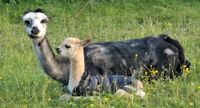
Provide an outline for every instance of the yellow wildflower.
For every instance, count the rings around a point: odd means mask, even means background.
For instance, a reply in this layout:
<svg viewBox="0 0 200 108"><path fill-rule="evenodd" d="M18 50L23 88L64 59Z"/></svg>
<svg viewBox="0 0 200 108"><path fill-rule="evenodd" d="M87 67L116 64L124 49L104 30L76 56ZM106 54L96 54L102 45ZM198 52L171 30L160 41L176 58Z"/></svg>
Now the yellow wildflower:
<svg viewBox="0 0 200 108"><path fill-rule="evenodd" d="M172 23L168 23L169 26L172 26Z"/></svg>
<svg viewBox="0 0 200 108"><path fill-rule="evenodd" d="M94 104L90 104L90 107L94 107Z"/></svg>
<svg viewBox="0 0 200 108"><path fill-rule="evenodd" d="M105 101L109 101L109 98L104 98Z"/></svg>
<svg viewBox="0 0 200 108"><path fill-rule="evenodd" d="M189 68L185 68L183 71L183 72L185 75L186 77L189 73L190 74Z"/></svg>
<svg viewBox="0 0 200 108"><path fill-rule="evenodd" d="M51 98L49 96L48 101L51 101Z"/></svg>
<svg viewBox="0 0 200 108"><path fill-rule="evenodd" d="M200 91L200 85L196 87L199 89Z"/></svg>
<svg viewBox="0 0 200 108"><path fill-rule="evenodd" d="M143 73L146 75L148 75L148 72L146 71Z"/></svg>
<svg viewBox="0 0 200 108"><path fill-rule="evenodd" d="M188 104L191 106L195 105L191 102Z"/></svg>
<svg viewBox="0 0 200 108"><path fill-rule="evenodd" d="M51 80L48 80L48 83L51 83Z"/></svg>

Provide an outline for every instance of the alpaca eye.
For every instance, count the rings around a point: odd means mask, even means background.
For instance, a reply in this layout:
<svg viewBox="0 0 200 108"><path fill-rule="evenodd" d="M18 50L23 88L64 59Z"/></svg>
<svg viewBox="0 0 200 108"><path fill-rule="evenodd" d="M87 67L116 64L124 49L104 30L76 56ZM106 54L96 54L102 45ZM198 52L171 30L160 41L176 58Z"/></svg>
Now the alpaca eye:
<svg viewBox="0 0 200 108"><path fill-rule="evenodd" d="M40 23L44 23L48 22L44 19L40 21L42 22Z"/></svg>
<svg viewBox="0 0 200 108"><path fill-rule="evenodd" d="M72 47L68 45L65 45L65 49L66 48L68 49Z"/></svg>
<svg viewBox="0 0 200 108"><path fill-rule="evenodd" d="M28 26L30 25L30 21L26 20L26 21L23 22Z"/></svg>

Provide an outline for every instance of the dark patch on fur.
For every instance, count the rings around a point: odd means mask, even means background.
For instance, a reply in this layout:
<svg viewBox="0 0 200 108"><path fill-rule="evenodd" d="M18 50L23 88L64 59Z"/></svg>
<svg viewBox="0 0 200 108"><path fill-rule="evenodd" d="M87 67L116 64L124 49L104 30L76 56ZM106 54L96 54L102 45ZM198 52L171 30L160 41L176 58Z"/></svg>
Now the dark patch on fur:
<svg viewBox="0 0 200 108"><path fill-rule="evenodd" d="M32 10L28 10L24 12L24 15L30 12L32 12Z"/></svg>
<svg viewBox="0 0 200 108"><path fill-rule="evenodd" d="M24 15L30 12L36 12L45 13L44 9L38 8L34 10L28 10L24 12Z"/></svg>
<svg viewBox="0 0 200 108"><path fill-rule="evenodd" d="M36 12L45 13L45 11L43 9L39 8L37 9L36 9L32 12Z"/></svg>

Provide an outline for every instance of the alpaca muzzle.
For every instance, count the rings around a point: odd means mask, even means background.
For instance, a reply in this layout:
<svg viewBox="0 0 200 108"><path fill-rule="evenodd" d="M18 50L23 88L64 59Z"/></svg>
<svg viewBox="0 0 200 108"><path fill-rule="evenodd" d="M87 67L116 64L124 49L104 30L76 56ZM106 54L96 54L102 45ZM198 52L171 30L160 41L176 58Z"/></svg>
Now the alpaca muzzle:
<svg viewBox="0 0 200 108"><path fill-rule="evenodd" d="M56 51L59 55L61 52L60 48L56 48Z"/></svg>
<svg viewBox="0 0 200 108"><path fill-rule="evenodd" d="M39 31L38 27L33 27L31 31L31 32L33 35L37 35L40 31Z"/></svg>

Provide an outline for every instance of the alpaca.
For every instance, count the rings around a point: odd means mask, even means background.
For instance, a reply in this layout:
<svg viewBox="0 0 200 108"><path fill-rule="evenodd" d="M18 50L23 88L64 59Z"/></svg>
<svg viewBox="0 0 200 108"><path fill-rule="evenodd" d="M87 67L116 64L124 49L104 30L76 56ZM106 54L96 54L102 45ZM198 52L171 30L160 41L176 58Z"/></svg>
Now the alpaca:
<svg viewBox="0 0 200 108"><path fill-rule="evenodd" d="M82 77L85 70L85 66L84 61L85 61L84 59L83 48L82 46L86 44L88 44L86 43L90 41L85 41L81 42L79 39L75 38L67 38L63 44L58 47L60 48L57 48L57 52L65 57L69 58L70 62L70 70L69 77L68 88L71 93L75 87L78 86L79 81L80 83L81 77Z"/></svg>
<svg viewBox="0 0 200 108"><path fill-rule="evenodd" d="M93 43L85 47L84 48L85 59L86 69L94 73L95 74L99 73L103 75L103 74L118 75L124 75L131 76L134 74L142 74L147 71L149 76L154 78L158 78L163 75L160 74L163 73L166 77L173 78L174 75L178 76L182 75L182 65L188 64L190 63L186 61L183 49L179 42L173 39L166 35L157 35L159 36L140 38L142 39L133 39L122 41ZM59 56L55 56L54 52L53 52L46 35L46 31L47 27L46 23L49 21L49 17L40 9L35 10L26 12L23 17L23 20L26 26L26 30L30 39L31 39L37 55L42 66L46 74L53 79L60 82L65 86L68 86L70 67L70 62L68 58L64 58ZM158 70L158 74L152 76L150 73L152 69Z"/></svg>
<svg viewBox="0 0 200 108"><path fill-rule="evenodd" d="M31 39L37 55L44 70L48 76L57 81L58 81L64 85L66 85L68 81L67 76L69 75L67 75L69 71L69 60L65 58L66 59L64 59L60 57L56 57L52 50L52 49L46 36L46 31L47 27L46 22L50 21L49 17L44 14L41 9L35 9L37 10L33 11L26 12L24 16L23 17L24 22L26 26L26 30L28 34L28 35Z"/></svg>
<svg viewBox="0 0 200 108"><path fill-rule="evenodd" d="M64 42L57 48L57 52L61 55L65 57L69 58L71 64L70 65L70 73L68 87L67 87L69 94L75 95L84 95L88 92L92 94L92 91L100 91L98 90L101 89L101 92L105 90L106 91L110 91L115 92L116 90L118 94L122 95L126 94L131 94L126 91L130 90L128 91L130 92L131 88L133 91L133 87L128 85L136 85L136 94L142 97L146 96L145 95L145 91L144 93L142 89L142 84L139 80L135 80L133 77L129 77L120 75L101 75L97 74L93 76L90 74L93 72L87 72L84 76L85 70L85 63L84 47L90 43L90 40L86 40L82 41L80 39L71 37L64 40ZM99 88L99 87L100 84L102 88L103 89ZM115 89L111 88L112 86L112 84ZM121 89L117 89L117 88L119 88ZM103 81L102 79L103 77Z"/></svg>

